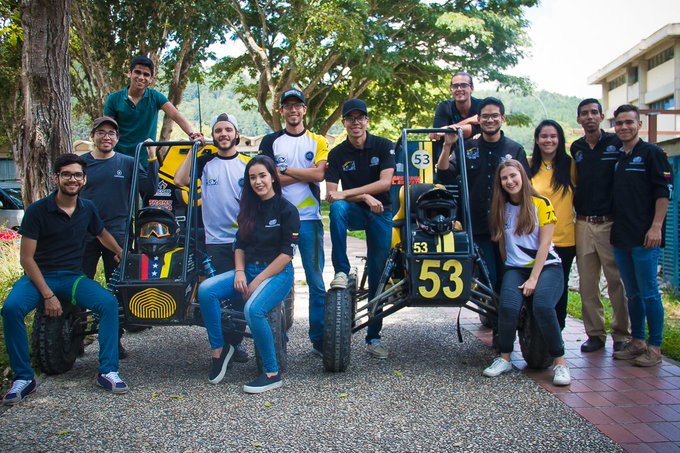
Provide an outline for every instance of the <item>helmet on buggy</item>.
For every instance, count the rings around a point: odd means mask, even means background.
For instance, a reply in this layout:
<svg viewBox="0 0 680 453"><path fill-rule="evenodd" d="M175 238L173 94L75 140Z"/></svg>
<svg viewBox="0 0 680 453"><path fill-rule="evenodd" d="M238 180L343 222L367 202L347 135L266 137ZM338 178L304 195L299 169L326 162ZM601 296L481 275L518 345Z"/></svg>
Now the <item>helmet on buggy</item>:
<svg viewBox="0 0 680 453"><path fill-rule="evenodd" d="M435 185L433 187L420 195L416 201L416 223L420 229L434 235L443 235L452 231L456 220L457 210L457 204L454 195L448 191L443 186Z"/></svg>
<svg viewBox="0 0 680 453"><path fill-rule="evenodd" d="M158 256L167 252L174 250L177 246L179 238L179 226L173 214L169 211L165 209L157 207L145 207L139 211L137 218L137 223L136 234L138 247L140 252L148 256Z"/></svg>

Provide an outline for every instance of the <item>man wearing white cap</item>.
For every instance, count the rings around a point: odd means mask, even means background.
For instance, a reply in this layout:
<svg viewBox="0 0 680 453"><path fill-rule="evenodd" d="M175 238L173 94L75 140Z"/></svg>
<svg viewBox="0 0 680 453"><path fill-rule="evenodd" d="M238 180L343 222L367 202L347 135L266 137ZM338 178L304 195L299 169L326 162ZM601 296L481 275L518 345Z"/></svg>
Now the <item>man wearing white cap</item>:
<svg viewBox="0 0 680 453"><path fill-rule="evenodd" d="M251 158L238 152L236 148L240 140L237 119L232 114L222 113L212 120L211 125L213 142L219 151L215 154L209 154L199 157L197 161L197 174L201 182L202 215L206 239L206 249L218 274L234 269L234 253L233 246L238 228L237 220L246 164ZM222 335L221 320L219 316L214 320L216 326L209 326L209 316L203 313L211 344L213 360L218 360L226 366L233 353L235 361L243 362L248 360L247 353L240 344L243 335L235 335L225 340ZM190 152L175 174L174 183L179 186L187 186L190 181L190 175L193 158ZM215 384L213 377L211 372L210 381Z"/></svg>

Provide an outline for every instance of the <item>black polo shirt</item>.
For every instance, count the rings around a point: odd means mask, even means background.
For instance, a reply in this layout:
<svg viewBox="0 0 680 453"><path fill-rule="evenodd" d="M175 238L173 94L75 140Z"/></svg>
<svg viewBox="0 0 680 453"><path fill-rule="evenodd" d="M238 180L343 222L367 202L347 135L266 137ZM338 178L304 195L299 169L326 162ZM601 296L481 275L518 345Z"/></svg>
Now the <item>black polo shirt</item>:
<svg viewBox="0 0 680 453"><path fill-rule="evenodd" d="M468 192L473 234L479 236L490 237L489 224L489 215L495 172L501 161L510 158L518 160L528 173L529 167L524 149L520 144L506 137L501 130L501 139L497 142L488 142L484 140L482 135L479 139L469 139L465 141L465 157L468 181ZM445 184L457 184L459 176L459 165L457 161L457 146L450 159L450 170L437 173L437 180Z"/></svg>
<svg viewBox="0 0 680 453"><path fill-rule="evenodd" d="M454 100L449 100L443 101L436 107L433 123L433 128L439 128L457 123L467 118L473 117L479 113L479 107L481 103L481 100L471 96L471 106L467 115L463 116L458 110ZM473 136L481 132L481 127L477 124L472 125L472 134Z"/></svg>
<svg viewBox="0 0 680 453"><path fill-rule="evenodd" d="M621 248L629 248L643 246L645 236L652 224L655 212L656 200L660 198L671 198L673 187L671 167L664 152L660 147L646 142L641 139L629 153L622 152L616 166L613 184L613 207L614 221L611 232L611 243L615 246ZM662 226L662 248L665 244L663 232L666 228Z"/></svg>
<svg viewBox="0 0 680 453"><path fill-rule="evenodd" d="M615 134L609 133L601 130L601 136L595 147L591 149L583 136L572 144L570 149L572 157L576 161L577 173L577 183L574 193L574 206L577 214L587 216L603 216L612 214L612 191L615 166L619 158L621 143Z"/></svg>
<svg viewBox="0 0 680 453"><path fill-rule="evenodd" d="M97 236L102 232L104 225L93 202L89 200L78 197L76 208L70 217L57 206L55 198L56 191L46 197L29 205L25 212L19 232L23 236L37 241L37 245L34 258L41 272L60 271L71 271L82 272L82 262L85 240L88 235Z"/></svg>
<svg viewBox="0 0 680 453"><path fill-rule="evenodd" d="M246 263L260 262L271 263L282 253L292 257L297 247L300 227L300 218L297 208L279 194L269 199L260 202L256 210L253 229L247 238L238 233L234 248L243 250L245 254Z"/></svg>
<svg viewBox="0 0 680 453"><path fill-rule="evenodd" d="M342 189L347 190L363 186L378 181L382 170L395 168L394 145L390 140L367 133L364 149L357 149L347 139L331 150L328 156L325 178L327 182L335 183L342 182ZM391 210L390 190L373 196L382 203L385 211ZM365 203L359 202L360 206L369 209Z"/></svg>

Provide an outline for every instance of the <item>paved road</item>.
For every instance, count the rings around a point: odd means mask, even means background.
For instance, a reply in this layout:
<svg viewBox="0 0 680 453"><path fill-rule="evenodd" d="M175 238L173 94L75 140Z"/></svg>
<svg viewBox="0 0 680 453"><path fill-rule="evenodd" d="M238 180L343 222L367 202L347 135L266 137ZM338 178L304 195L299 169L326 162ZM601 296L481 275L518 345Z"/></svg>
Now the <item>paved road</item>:
<svg viewBox="0 0 680 453"><path fill-rule="evenodd" d="M493 380L481 377L481 371L493 357L487 347L464 331L464 344L457 343L453 312L446 309L407 309L386 319L383 337L392 354L384 362L368 357L362 349L362 334L354 335L352 362L347 372L338 374L324 373L320 360L311 354L306 336L307 308L303 296L298 298L295 324L290 332L289 365L283 388L261 395L245 395L240 387L256 374L254 360L231 367L224 382L214 387L207 382L209 346L203 329L190 327L154 329L125 337L130 357L121 363L121 373L132 389L126 396L109 395L94 386L97 346L92 345L70 373L44 379L37 392L20 405L0 413L0 451L346 451L521 451L608 452L620 450L611 440L523 374L515 372ZM298 294L305 294L302 272L296 273ZM361 242L352 245L360 250Z"/></svg>

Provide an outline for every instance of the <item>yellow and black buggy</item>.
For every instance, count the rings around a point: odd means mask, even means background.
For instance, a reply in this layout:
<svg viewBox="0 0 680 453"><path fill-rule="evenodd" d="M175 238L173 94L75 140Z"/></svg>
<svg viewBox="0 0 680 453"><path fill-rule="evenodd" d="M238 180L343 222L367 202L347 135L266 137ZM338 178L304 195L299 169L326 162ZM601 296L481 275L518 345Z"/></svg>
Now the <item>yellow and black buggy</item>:
<svg viewBox="0 0 680 453"><path fill-rule="evenodd" d="M409 140L409 136L434 132L455 133L449 129L404 129L397 150L397 173L392 184L398 185L399 209L393 219L392 246L374 298L367 301L366 266L360 279L355 268L350 274L346 289L328 289L325 310L323 361L325 370L336 372L346 370L350 362L351 335L372 323L405 307L464 307L479 314L482 320L489 320L494 324L497 317L498 297L491 284L487 269L474 242L472 232L462 131L458 131L457 158L461 168L459 183L454 186L435 185L435 157L430 140ZM518 329L522 354L530 368L546 368L552 362L531 311L531 301L527 300L522 309ZM458 338L462 341L459 325Z"/></svg>
<svg viewBox="0 0 680 453"><path fill-rule="evenodd" d="M155 195L147 200L147 207L141 207L137 194L138 174L133 175L130 205L131 209L128 215L123 258L109 282L109 288L116 296L119 303L121 328L134 331L142 327L184 325L204 325L197 297L198 284L205 278L213 276L215 272L209 256L205 252L205 243L200 210L200 184L196 172L196 158L204 154L217 152L213 145L202 146L200 142L144 142L137 146L135 166L139 165L140 155L146 146L168 147L159 170L159 186ZM55 319L37 313L34 323L33 350L37 366L46 374L59 374L71 369L77 357L83 350L83 337L98 331L98 321L94 314L70 304L62 304L65 314ZM268 320L272 329L279 368L285 369L287 361L287 332L293 321L293 293L292 289L285 303L269 312ZM228 299L222 302L222 328L225 333L245 330L246 323L242 311L233 309ZM176 187L173 182L175 172L188 154L193 160L189 187ZM260 358L256 351L257 365L261 369Z"/></svg>

